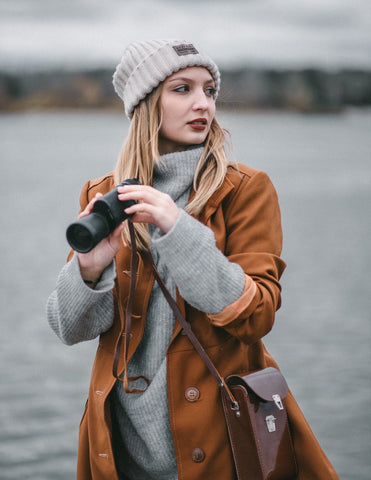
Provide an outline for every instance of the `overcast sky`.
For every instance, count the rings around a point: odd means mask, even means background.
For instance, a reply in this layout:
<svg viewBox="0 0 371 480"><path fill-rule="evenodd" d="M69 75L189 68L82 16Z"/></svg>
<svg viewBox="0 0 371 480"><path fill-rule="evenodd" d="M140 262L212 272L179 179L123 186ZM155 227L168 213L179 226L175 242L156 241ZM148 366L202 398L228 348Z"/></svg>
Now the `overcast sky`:
<svg viewBox="0 0 371 480"><path fill-rule="evenodd" d="M350 67L371 69L371 0L0 0L0 68L15 69L69 67L112 67L118 63L124 48L131 41L153 38L180 38L194 41L210 54L222 68L241 65L258 65L278 67L322 67L331 69Z"/></svg>

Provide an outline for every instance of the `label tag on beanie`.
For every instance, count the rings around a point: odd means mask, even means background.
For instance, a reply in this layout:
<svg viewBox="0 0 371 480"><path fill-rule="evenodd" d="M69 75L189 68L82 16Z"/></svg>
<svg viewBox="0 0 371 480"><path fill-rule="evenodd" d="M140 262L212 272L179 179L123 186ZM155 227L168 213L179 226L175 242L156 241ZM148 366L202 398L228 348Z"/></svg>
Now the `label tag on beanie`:
<svg viewBox="0 0 371 480"><path fill-rule="evenodd" d="M191 44L179 44L181 45L177 45L173 46L173 48L179 56L182 56L192 54L197 54L199 53L195 47Z"/></svg>

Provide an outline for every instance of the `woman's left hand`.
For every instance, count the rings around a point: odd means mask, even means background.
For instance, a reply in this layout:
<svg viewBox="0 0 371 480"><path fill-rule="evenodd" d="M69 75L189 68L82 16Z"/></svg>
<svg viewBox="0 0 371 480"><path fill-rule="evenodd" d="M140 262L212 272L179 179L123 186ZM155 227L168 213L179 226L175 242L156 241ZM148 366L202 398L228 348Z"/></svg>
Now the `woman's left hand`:
<svg viewBox="0 0 371 480"><path fill-rule="evenodd" d="M166 234L173 226L179 214L179 210L177 206L170 196L157 190L151 186L137 185L126 185L118 188L118 197L119 201L136 200L140 202L124 210L126 214L131 215L131 222L149 223L153 224L160 228Z"/></svg>

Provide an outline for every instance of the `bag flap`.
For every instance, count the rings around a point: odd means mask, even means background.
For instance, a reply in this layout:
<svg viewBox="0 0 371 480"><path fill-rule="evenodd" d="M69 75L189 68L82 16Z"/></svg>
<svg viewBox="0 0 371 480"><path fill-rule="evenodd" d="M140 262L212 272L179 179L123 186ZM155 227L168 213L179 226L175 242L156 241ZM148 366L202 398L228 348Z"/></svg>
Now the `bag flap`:
<svg viewBox="0 0 371 480"><path fill-rule="evenodd" d="M257 396L266 401L272 401L274 395L278 395L281 399L285 398L288 392L288 386L284 377L280 371L272 367L270 367L245 375L230 375L227 380L228 385L244 384L254 392Z"/></svg>

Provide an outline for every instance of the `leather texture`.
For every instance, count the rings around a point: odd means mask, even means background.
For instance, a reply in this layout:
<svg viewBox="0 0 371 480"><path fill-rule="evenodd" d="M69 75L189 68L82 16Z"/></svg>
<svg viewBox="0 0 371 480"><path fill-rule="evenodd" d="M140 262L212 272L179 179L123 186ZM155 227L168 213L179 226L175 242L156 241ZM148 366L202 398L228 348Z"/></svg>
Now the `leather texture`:
<svg viewBox="0 0 371 480"><path fill-rule="evenodd" d="M221 394L238 480L289 480L297 477L297 467L284 401L288 391L288 386L281 372L274 368L270 367L247 375L231 375L226 380L239 407L237 410L226 395Z"/></svg>

